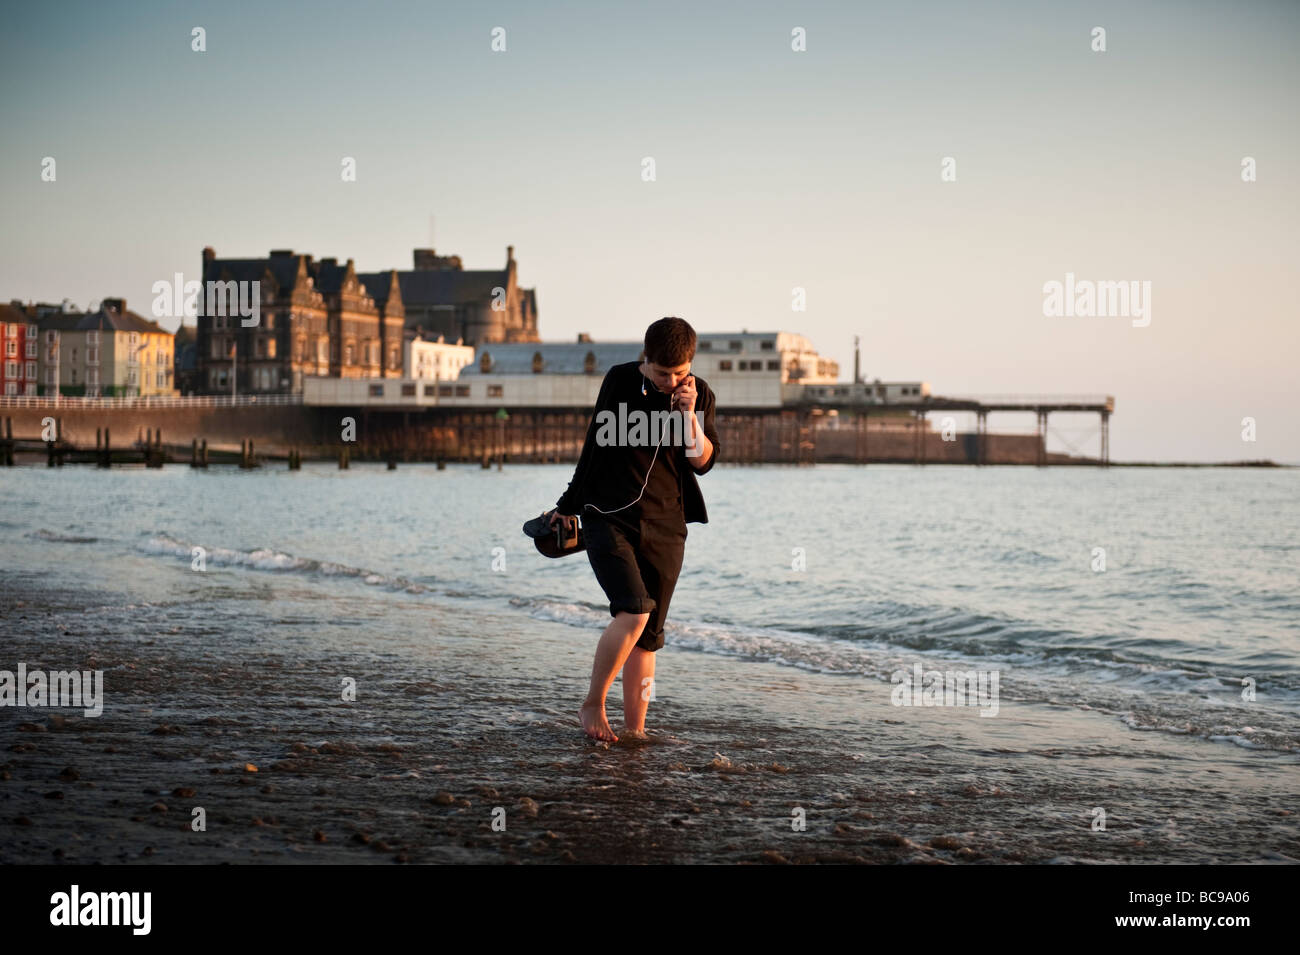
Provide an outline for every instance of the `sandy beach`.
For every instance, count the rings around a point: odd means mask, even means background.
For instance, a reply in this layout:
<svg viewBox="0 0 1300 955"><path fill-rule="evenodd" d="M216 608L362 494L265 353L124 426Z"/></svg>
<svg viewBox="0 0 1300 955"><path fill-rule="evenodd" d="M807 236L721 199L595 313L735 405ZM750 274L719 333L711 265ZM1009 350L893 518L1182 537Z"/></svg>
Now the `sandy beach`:
<svg viewBox="0 0 1300 955"><path fill-rule="evenodd" d="M1112 718L1048 704L1003 703L995 719L971 709L894 707L889 686L668 647L661 653L648 742L595 743L584 739L575 716L593 643L564 624L538 621L522 643L497 611L436 615L416 600L389 603L399 625L422 629L427 651L412 659L392 637L345 654L314 649L306 607L277 606L265 625L277 635L275 650L250 637L221 640L222 620L202 633L167 627L165 607L132 607L132 627L113 632L95 592L41 594L38 581L8 574L1 604L8 656L104 671L108 705L97 719L69 710L0 710L1 863L791 863L1292 862L1300 858L1294 808L1296 769L1289 758L1263 763L1249 749L1130 729ZM357 702L339 700L342 676L357 679ZM622 722L616 681L608 709L616 731ZM190 829L195 806L206 812L206 832ZM1106 832L1090 827L1095 807L1106 809ZM792 812L806 813L806 831L792 831Z"/></svg>

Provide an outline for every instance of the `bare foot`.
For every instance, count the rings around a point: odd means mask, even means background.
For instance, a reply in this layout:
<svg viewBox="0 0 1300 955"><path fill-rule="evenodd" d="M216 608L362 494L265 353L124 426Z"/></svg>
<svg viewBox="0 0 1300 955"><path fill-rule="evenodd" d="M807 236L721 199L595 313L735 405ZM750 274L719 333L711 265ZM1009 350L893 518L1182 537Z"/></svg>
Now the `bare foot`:
<svg viewBox="0 0 1300 955"><path fill-rule="evenodd" d="M648 740L649 738L647 734L642 730L636 730L625 727L625 737L640 740Z"/></svg>
<svg viewBox="0 0 1300 955"><path fill-rule="evenodd" d="M584 731L588 736L598 740L617 741L618 737L614 733L608 722L603 705L597 704L584 704L580 709L580 717Z"/></svg>

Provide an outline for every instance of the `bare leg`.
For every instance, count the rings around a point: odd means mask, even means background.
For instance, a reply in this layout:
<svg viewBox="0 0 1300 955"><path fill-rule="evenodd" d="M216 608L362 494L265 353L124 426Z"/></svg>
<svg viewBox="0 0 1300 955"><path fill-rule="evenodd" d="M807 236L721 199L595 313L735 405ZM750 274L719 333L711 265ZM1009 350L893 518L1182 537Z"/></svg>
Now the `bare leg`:
<svg viewBox="0 0 1300 955"><path fill-rule="evenodd" d="M589 691L580 710L582 725L587 735L597 739L617 741L605 714L605 699L616 675L621 668L648 621L650 613L634 614L620 611L602 633L596 650Z"/></svg>
<svg viewBox="0 0 1300 955"><path fill-rule="evenodd" d="M638 738L645 738L644 725L655 672L655 653L634 645L631 652L624 665L622 674L625 724L627 733Z"/></svg>

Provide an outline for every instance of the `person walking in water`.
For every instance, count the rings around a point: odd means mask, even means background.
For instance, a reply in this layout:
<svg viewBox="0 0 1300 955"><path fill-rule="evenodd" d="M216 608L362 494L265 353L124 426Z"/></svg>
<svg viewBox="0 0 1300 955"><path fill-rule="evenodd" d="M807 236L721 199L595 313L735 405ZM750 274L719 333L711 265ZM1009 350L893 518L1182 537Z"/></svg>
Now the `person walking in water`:
<svg viewBox="0 0 1300 955"><path fill-rule="evenodd" d="M617 741L606 716L605 699L616 675L622 670L625 733L645 740L645 719L654 679L656 652L664 646L664 622L682 564L688 523L709 521L696 477L714 468L720 448L715 425L716 397L706 382L690 373L698 338L690 325L679 317L665 317L651 324L645 334L642 360L612 366L604 378L573 479L549 516L552 527L562 516L580 516L589 563L608 599L612 618L596 648L588 694L579 711L584 733L596 740Z"/></svg>

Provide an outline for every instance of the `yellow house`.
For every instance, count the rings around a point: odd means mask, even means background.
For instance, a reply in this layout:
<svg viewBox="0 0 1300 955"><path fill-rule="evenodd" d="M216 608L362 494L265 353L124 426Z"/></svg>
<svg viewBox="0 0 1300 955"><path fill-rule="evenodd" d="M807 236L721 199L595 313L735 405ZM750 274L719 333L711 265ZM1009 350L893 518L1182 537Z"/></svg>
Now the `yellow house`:
<svg viewBox="0 0 1300 955"><path fill-rule="evenodd" d="M90 314L54 313L37 319L40 332L40 392L45 395L54 395L56 383L60 395L125 396L176 395L173 358L174 336L156 323L127 310L124 298L105 298L96 312Z"/></svg>

